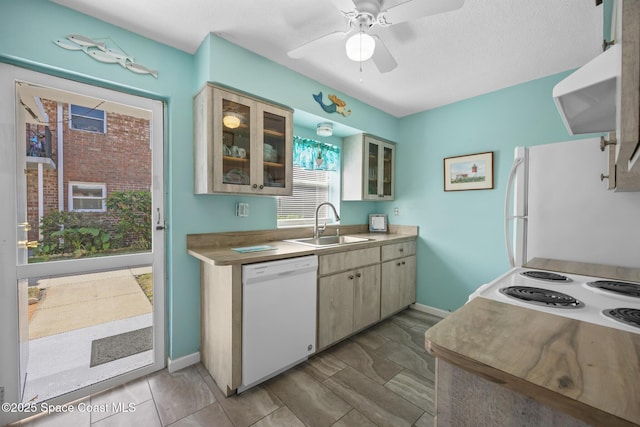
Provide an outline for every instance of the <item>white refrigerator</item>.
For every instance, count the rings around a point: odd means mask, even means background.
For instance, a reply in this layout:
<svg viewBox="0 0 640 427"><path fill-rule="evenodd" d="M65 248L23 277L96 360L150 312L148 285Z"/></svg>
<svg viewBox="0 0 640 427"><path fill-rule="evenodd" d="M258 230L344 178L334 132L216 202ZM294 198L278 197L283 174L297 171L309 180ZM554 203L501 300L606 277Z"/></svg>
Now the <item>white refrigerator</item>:
<svg viewBox="0 0 640 427"><path fill-rule="evenodd" d="M512 267L519 267L535 257L640 268L640 192L616 192L607 190L608 182L601 180L600 174L606 171L608 154L601 151L599 137L558 143L516 148L514 162L509 178L505 200L505 236L508 255Z"/></svg>

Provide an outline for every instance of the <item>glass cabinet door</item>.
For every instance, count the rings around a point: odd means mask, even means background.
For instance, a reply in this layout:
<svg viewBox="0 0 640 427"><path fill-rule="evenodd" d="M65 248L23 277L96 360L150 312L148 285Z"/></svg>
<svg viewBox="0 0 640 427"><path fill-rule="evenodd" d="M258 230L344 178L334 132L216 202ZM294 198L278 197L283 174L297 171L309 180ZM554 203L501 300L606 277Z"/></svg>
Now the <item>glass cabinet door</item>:
<svg viewBox="0 0 640 427"><path fill-rule="evenodd" d="M287 107L270 103L224 88L209 84L194 96L194 152L195 168L194 193L199 194L224 193L262 195L292 195L292 163L293 111Z"/></svg>
<svg viewBox="0 0 640 427"><path fill-rule="evenodd" d="M219 145L220 152L213 154L222 156L222 180L223 184L239 185L249 187L252 180L250 164L252 155L250 143L251 139L251 107L242 103L240 100L235 100L224 98L222 100L222 144Z"/></svg>
<svg viewBox="0 0 640 427"><path fill-rule="evenodd" d="M382 181L382 193L383 197L393 197L393 163L394 165L393 156L393 147L385 145L382 146L383 150L383 157L382 174L383 172Z"/></svg>
<svg viewBox="0 0 640 427"><path fill-rule="evenodd" d="M379 144L369 140L367 143L367 154L365 159L367 162L366 166L367 176L367 196L373 197L377 197L379 194L378 190L380 177L379 168Z"/></svg>
<svg viewBox="0 0 640 427"><path fill-rule="evenodd" d="M286 184L287 163L286 162L286 132L287 126L286 117L269 111L263 111L263 160L262 164L263 180L264 187L284 188Z"/></svg>

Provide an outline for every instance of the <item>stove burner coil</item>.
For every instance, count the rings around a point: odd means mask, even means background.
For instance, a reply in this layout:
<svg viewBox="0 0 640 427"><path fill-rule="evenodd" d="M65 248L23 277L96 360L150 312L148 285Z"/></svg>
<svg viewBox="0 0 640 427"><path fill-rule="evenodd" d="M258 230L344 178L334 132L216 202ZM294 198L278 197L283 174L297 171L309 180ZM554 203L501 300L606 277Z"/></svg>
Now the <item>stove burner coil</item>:
<svg viewBox="0 0 640 427"><path fill-rule="evenodd" d="M617 321L634 327L640 328L640 309L628 308L615 308L613 309L608 309L601 311L604 315Z"/></svg>
<svg viewBox="0 0 640 427"><path fill-rule="evenodd" d="M595 288L604 290L627 296L633 297L640 298L640 284L637 284L625 282L604 280L597 280L599 281L588 282L587 285Z"/></svg>
<svg viewBox="0 0 640 427"><path fill-rule="evenodd" d="M551 272L545 271L532 270L530 271L526 271L519 273L523 276L535 279L554 282L571 282L571 279L563 275Z"/></svg>
<svg viewBox="0 0 640 427"><path fill-rule="evenodd" d="M520 286L510 286L512 287L501 288L499 291L503 294L509 297L514 298L538 305L556 308L579 308L585 306L582 302L566 294L551 290L532 287Z"/></svg>

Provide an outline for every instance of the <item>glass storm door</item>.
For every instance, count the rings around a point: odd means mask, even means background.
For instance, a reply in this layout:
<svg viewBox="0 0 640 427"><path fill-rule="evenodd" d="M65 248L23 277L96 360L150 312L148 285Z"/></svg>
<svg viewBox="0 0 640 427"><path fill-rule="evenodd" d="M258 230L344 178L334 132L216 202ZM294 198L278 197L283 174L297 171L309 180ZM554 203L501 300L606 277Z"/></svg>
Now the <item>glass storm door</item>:
<svg viewBox="0 0 640 427"><path fill-rule="evenodd" d="M3 263L1 268L0 311L8 314L0 331L3 344L0 381L5 387L5 402L42 402L54 399L67 401L120 384L164 366L163 103L57 78L6 65L0 65L0 94L6 101L0 109L0 169L9 172L1 181L2 193L17 196L5 198L0 210L0 241L9 236L15 245L1 246Z"/></svg>

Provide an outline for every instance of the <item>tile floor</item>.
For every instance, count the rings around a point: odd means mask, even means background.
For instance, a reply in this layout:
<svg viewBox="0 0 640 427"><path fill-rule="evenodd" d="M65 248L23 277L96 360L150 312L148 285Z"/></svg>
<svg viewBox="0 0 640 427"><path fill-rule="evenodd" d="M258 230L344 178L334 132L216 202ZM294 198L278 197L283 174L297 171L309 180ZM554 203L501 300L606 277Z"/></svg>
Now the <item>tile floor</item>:
<svg viewBox="0 0 640 427"><path fill-rule="evenodd" d="M424 331L437 322L438 318L412 309L408 309L321 353L302 364L240 395L224 398L202 364L198 364L170 374L166 369L99 394L90 396L75 403L77 411L33 417L11 426L38 427L170 426L174 427L199 426L247 427L288 426L433 426L435 361L424 349Z"/></svg>

